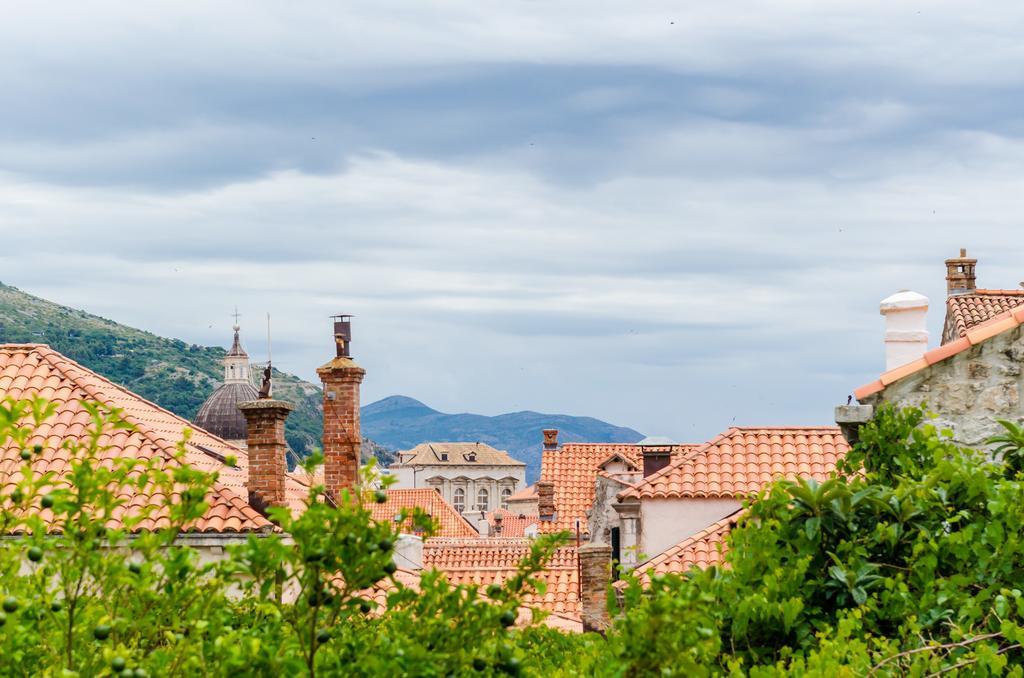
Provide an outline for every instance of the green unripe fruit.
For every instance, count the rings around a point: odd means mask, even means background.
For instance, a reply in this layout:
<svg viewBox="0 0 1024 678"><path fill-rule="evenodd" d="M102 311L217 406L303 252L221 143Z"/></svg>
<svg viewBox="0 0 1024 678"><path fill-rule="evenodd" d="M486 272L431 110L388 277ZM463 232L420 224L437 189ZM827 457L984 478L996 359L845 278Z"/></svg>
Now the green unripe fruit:
<svg viewBox="0 0 1024 678"><path fill-rule="evenodd" d="M18 600L15 597L9 596L3 601L2 605L3 611L9 613L13 613L18 610L19 604Z"/></svg>
<svg viewBox="0 0 1024 678"><path fill-rule="evenodd" d="M33 452L36 454L40 454L42 453L44 448L41 444L37 444L33 446Z"/></svg>
<svg viewBox="0 0 1024 678"><path fill-rule="evenodd" d="M22 450L20 454L22 460L27 461L31 459L32 453L28 450Z"/></svg>
<svg viewBox="0 0 1024 678"><path fill-rule="evenodd" d="M37 547L32 547L28 550L27 555L28 559L33 562L38 562L42 560L43 556L43 552L41 548Z"/></svg>
<svg viewBox="0 0 1024 678"><path fill-rule="evenodd" d="M487 595L492 598L496 598L502 591L502 587L498 584L492 584L487 587Z"/></svg>
<svg viewBox="0 0 1024 678"><path fill-rule="evenodd" d="M521 664L518 658L513 656L508 658L504 663L502 667L503 671L511 675L519 675L521 668Z"/></svg>
<svg viewBox="0 0 1024 678"><path fill-rule="evenodd" d="M103 641L107 639L110 635L111 631L111 626L104 624L96 626L93 630L93 635L96 640Z"/></svg>
<svg viewBox="0 0 1024 678"><path fill-rule="evenodd" d="M374 500L375 498L376 503L381 504L385 503L387 500L387 493L383 490L376 490L374 496Z"/></svg>
<svg viewBox="0 0 1024 678"><path fill-rule="evenodd" d="M390 561L383 566L384 573L391 575L395 573L397 569L397 567L394 562Z"/></svg>
<svg viewBox="0 0 1024 678"><path fill-rule="evenodd" d="M391 539L385 538L378 543L378 548L382 551L386 552L391 550L393 547L393 543Z"/></svg>
<svg viewBox="0 0 1024 678"><path fill-rule="evenodd" d="M12 502L16 503L20 503L23 498L23 494L20 490L16 489L11 494L11 498Z"/></svg>
<svg viewBox="0 0 1024 678"><path fill-rule="evenodd" d="M116 672L123 671L126 667L127 661L122 657L118 656L111 659L111 669Z"/></svg>
<svg viewBox="0 0 1024 678"><path fill-rule="evenodd" d="M134 669L134 678L148 678L148 673L142 667Z"/></svg>
<svg viewBox="0 0 1024 678"><path fill-rule="evenodd" d="M326 557L326 553L322 550L318 550L310 553L306 555L305 560L308 563L314 563L322 561Z"/></svg>
<svg viewBox="0 0 1024 678"><path fill-rule="evenodd" d="M136 674L131 668L126 668L119 672L120 678L134 678Z"/></svg>
<svg viewBox="0 0 1024 678"><path fill-rule="evenodd" d="M54 600L50 606L51 611L55 613L62 611L63 607L63 603L59 600Z"/></svg>
<svg viewBox="0 0 1024 678"><path fill-rule="evenodd" d="M128 566L129 571L133 574L140 574L142 571L142 564L135 562L130 562Z"/></svg>
<svg viewBox="0 0 1024 678"><path fill-rule="evenodd" d="M0 627L4 626L7 620L7 616L4 612L0 612Z"/></svg>
<svg viewBox="0 0 1024 678"><path fill-rule="evenodd" d="M372 607L369 601L365 600L360 600L359 605L360 611L365 614L371 611Z"/></svg>
<svg viewBox="0 0 1024 678"><path fill-rule="evenodd" d="M331 637L330 632L326 629L322 629L318 631L316 639L319 644L323 644L329 641Z"/></svg>
<svg viewBox="0 0 1024 678"><path fill-rule="evenodd" d="M41 506L48 509L53 507L54 503L54 499L51 495L47 495L42 497L41 502Z"/></svg>
<svg viewBox="0 0 1024 678"><path fill-rule="evenodd" d="M486 661L482 657L477 657L473 659L473 666L474 670L481 672L486 669L487 665Z"/></svg>
<svg viewBox="0 0 1024 678"><path fill-rule="evenodd" d="M514 624L516 620L516 616L514 612L510 610L506 610L501 614L500 618L500 622L503 627L510 627Z"/></svg>

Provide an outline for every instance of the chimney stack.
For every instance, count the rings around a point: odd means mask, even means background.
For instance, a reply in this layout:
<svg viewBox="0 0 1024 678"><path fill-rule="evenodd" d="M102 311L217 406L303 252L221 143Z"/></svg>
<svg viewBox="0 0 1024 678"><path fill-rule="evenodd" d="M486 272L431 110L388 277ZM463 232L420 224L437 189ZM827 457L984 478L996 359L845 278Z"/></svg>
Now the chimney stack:
<svg viewBox="0 0 1024 678"><path fill-rule="evenodd" d="M255 401L240 403L239 407L247 421L248 475L246 486L248 490L248 499L251 506L262 513L272 506L282 506L286 505L285 484L287 443L285 437L285 420L294 408L290 403L271 399L260 399Z"/></svg>
<svg viewBox="0 0 1024 678"><path fill-rule="evenodd" d="M976 270L977 259L967 257L966 248L961 248L959 257L948 259L945 262L947 269L947 294L951 296L973 293L976 288Z"/></svg>
<svg viewBox="0 0 1024 678"><path fill-rule="evenodd" d="M558 450L558 429L543 429L544 443L543 450Z"/></svg>
<svg viewBox="0 0 1024 678"><path fill-rule="evenodd" d="M316 370L323 384L323 442L325 485L326 494L332 501L339 501L344 491L354 492L358 481L361 441L359 388L365 373L350 356L351 330L351 315L346 315L333 316L336 357Z"/></svg>
<svg viewBox="0 0 1024 678"><path fill-rule="evenodd" d="M611 560L612 550L610 545L588 543L578 548L581 604L581 615L584 632L592 631L603 632L610 626L607 604L608 587L611 579Z"/></svg>
<svg viewBox="0 0 1024 678"><path fill-rule="evenodd" d="M641 448L643 463L643 475L645 478L657 472L666 467L670 464L672 447L671 445L645 445L641 444Z"/></svg>
<svg viewBox="0 0 1024 678"><path fill-rule="evenodd" d="M538 497L538 510L539 518L544 521L553 521L556 515L554 496L554 484L552 481L538 480L536 486Z"/></svg>
<svg viewBox="0 0 1024 678"><path fill-rule="evenodd" d="M926 322L929 301L927 297L915 292L903 290L883 300L880 304L880 313L886 318L885 340L886 370L890 370L921 358L928 349L928 334Z"/></svg>

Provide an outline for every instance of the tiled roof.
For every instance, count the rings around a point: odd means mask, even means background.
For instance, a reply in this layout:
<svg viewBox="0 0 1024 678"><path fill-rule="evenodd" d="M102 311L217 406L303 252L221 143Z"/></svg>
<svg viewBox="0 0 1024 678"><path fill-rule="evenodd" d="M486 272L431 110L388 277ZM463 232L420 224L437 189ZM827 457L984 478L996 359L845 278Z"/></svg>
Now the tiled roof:
<svg viewBox="0 0 1024 678"><path fill-rule="evenodd" d="M616 453L636 466L642 466L642 447L636 444L565 443L556 450L543 450L541 480L553 482L556 519L552 521L541 521L540 532L554 532L562 530L575 530L577 519L582 533L588 529L586 513L592 506L595 496L595 480L601 464ZM673 457L686 454L695 448L691 445L675 445L673 449Z"/></svg>
<svg viewBox="0 0 1024 678"><path fill-rule="evenodd" d="M1009 290L987 289L977 289L969 293L949 296L947 300L947 322L951 324L950 330L954 331L956 337L965 337L970 329L991 319L1000 314L1024 304L1024 289Z"/></svg>
<svg viewBox="0 0 1024 678"><path fill-rule="evenodd" d="M637 567L635 572L645 584L649 582L650 577L655 574L683 573L695 566L703 568L721 564L724 556L725 539L744 511L740 510L676 544Z"/></svg>
<svg viewBox="0 0 1024 678"><path fill-rule="evenodd" d="M530 499L536 499L538 496L535 483L528 486L510 496L507 501L520 501Z"/></svg>
<svg viewBox="0 0 1024 678"><path fill-rule="evenodd" d="M410 450L399 453L399 458L405 460L395 465L457 465L504 466L525 467L525 463L512 458L506 451L498 450L484 443L474 442L427 442L416 446Z"/></svg>
<svg viewBox="0 0 1024 678"><path fill-rule="evenodd" d="M494 535L503 538L521 538L525 536L526 529L532 525L535 526L539 524L539 517L535 515L531 516L517 513L504 509L499 509L488 514L487 518L493 534L496 523L495 517L501 515L501 531L500 535Z"/></svg>
<svg viewBox="0 0 1024 678"><path fill-rule="evenodd" d="M883 373L880 378L855 390L854 397L861 400L883 390L890 384L960 353L987 340L992 337L1014 329L1024 323L1024 304L1011 310L1000 313L987 321L977 325L968 330L964 336L925 353L923 357Z"/></svg>
<svg viewBox="0 0 1024 678"><path fill-rule="evenodd" d="M733 427L687 456L645 479L642 483L619 494L619 498L739 498L756 492L776 478L812 477L824 481L834 468L836 462L850 448L837 427L791 427L747 428Z"/></svg>
<svg viewBox="0 0 1024 678"><path fill-rule="evenodd" d="M527 539L514 540L498 538L458 539L440 539L432 538L425 541L423 553L424 568L442 570L451 583L485 587L493 583L500 584L515 575L518 564L529 552L531 541ZM564 547L557 550L545 569L536 576L547 584L547 591L542 595L529 593L524 599L525 605L574 618L578 617L580 610L578 590L578 566L575 547Z"/></svg>
<svg viewBox="0 0 1024 678"><path fill-rule="evenodd" d="M124 389L45 346L36 344L0 345L0 397L7 396L17 399L40 396L58 405L56 413L38 427L29 445L43 445L43 451L29 462L35 474L53 472L57 483L71 470L68 452L60 448L62 441L84 436L91 425L91 419L81 401L96 401L122 410L124 418L136 427L133 431L118 430L104 435L99 443L106 448L100 458L107 461L128 456L139 458L165 458L169 463L185 428L191 428L188 422ZM245 452L199 429L195 429L186 447L186 463L205 472L219 472L219 477L206 500L210 506L205 515L189 527L190 531L205 533L232 533L270 530L272 525L248 505L245 486L247 458ZM8 493L25 463L9 440L0 449L0 493ZM151 504L155 497L127 486L119 491L124 504L118 511L118 519ZM155 529L166 523L166 515L154 512L135 529L140 530ZM229 456L237 457L237 466L229 466L223 460ZM49 512L42 510L44 520Z"/></svg>
<svg viewBox="0 0 1024 678"><path fill-rule="evenodd" d="M437 524L439 537L478 537L478 531L448 503L435 488L420 488L418 489L391 489L386 491L388 500L383 503L368 503L373 519L379 522L390 522L404 509L423 508ZM408 532L413 532L412 519L407 519L403 527Z"/></svg>

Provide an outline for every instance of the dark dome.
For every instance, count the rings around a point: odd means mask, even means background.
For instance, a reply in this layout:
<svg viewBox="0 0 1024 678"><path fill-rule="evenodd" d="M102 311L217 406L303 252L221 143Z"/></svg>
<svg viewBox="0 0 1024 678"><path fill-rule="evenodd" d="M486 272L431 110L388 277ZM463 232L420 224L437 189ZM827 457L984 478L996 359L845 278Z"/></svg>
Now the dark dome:
<svg viewBox="0 0 1024 678"><path fill-rule="evenodd" d="M258 391L250 383L224 383L216 389L200 408L193 422L197 426L226 440L244 440L247 436L247 425L243 414L238 408L239 403L258 400Z"/></svg>

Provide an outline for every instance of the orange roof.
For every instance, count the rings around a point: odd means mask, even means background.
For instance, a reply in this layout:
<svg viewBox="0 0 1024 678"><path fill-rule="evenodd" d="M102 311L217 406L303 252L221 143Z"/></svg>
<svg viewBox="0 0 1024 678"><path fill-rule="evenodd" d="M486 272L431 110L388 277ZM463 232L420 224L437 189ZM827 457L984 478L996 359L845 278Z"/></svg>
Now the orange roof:
<svg viewBox="0 0 1024 678"><path fill-rule="evenodd" d="M553 482L556 520L540 522L540 531L545 533L563 530L575 530L577 519L580 523L581 534L588 530L586 513L592 506L595 496L595 482L600 466L616 453L637 467L642 466L642 447L636 444L566 443L556 450L543 450L541 480ZM691 445L674 445L672 456L688 453L696 447Z"/></svg>
<svg viewBox="0 0 1024 678"><path fill-rule="evenodd" d="M529 553L531 543L529 539L482 538L474 539L444 539L430 538L424 543L423 558L424 568L442 570L451 583L485 587L493 583L500 584L515 575L519 561ZM543 595L527 594L524 598L524 605L573 618L579 617L580 609L578 590L578 566L575 547L562 547L557 550L545 569L535 576L546 583L547 589Z"/></svg>
<svg viewBox="0 0 1024 678"><path fill-rule="evenodd" d="M367 505L370 509L374 520L380 522L390 522L404 509L423 508L437 524L438 530L437 536L446 537L477 537L478 533L467 520L448 504L436 489L427 488L386 490L388 500L380 504L371 501ZM407 519L404 526L408 531L412 531L411 519Z"/></svg>
<svg viewBox="0 0 1024 678"><path fill-rule="evenodd" d="M695 566L703 568L722 564L725 552L725 539L744 511L741 510L709 526L700 532L685 539L637 567L635 572L645 584L649 583L651 576L655 574L681 574Z"/></svg>
<svg viewBox="0 0 1024 678"><path fill-rule="evenodd" d="M530 499L535 499L538 497L535 483L532 484L515 493L509 497L507 501L518 501Z"/></svg>
<svg viewBox="0 0 1024 678"><path fill-rule="evenodd" d="M539 517L535 515L529 516L504 509L499 509L488 514L487 518L492 530L492 535L503 538L521 538L525 536L526 529L532 525L539 525ZM494 534L494 528L496 524L495 517L501 515L501 531L500 535Z"/></svg>
<svg viewBox="0 0 1024 678"><path fill-rule="evenodd" d="M778 478L812 477L824 481L834 468L836 462L850 448L837 427L782 427L760 428L733 427L687 456L645 479L642 483L619 494L619 498L714 498L741 497L758 491L765 485Z"/></svg>
<svg viewBox="0 0 1024 678"><path fill-rule="evenodd" d="M117 430L100 438L102 460L109 461L128 456L138 458L163 458L170 464L184 429L192 427L188 422L87 369L43 344L0 345L0 395L20 399L40 396L57 405L57 412L37 428L29 443L43 445L43 452L26 463L20 459L20 452L9 440L0 447L0 493L7 494L20 476L20 470L28 462L35 474L55 473L55 483L61 483L70 470L69 453L60 447L63 440L84 437L91 426L91 419L81 401L94 401L122 410L125 420L134 425L134 431ZM271 530L273 525L248 505L245 484L247 476L247 457L245 452L200 429L193 429L193 434L186 446L186 463L200 470L220 473L207 499L209 507L205 515L189 527L190 531L205 533L233 533ZM112 527L118 527L120 518L153 503L155 497L130 486L118 490L123 503ZM166 523L166 515L154 511L136 530L157 529ZM229 466L224 462L226 456L236 456L238 466ZM41 516L48 518L48 511L41 509Z"/></svg>
<svg viewBox="0 0 1024 678"><path fill-rule="evenodd" d="M969 293L949 296L947 300L947 321L957 337L965 337L971 328L988 321L1000 314L1024 304L1024 289L1009 290L991 289L976 289Z"/></svg>
<svg viewBox="0 0 1024 678"><path fill-rule="evenodd" d="M883 373L880 378L855 390L854 397L860 400L883 390L889 385L901 379L949 358L983 342L992 337L1014 329L1024 323L1024 304L998 314L987 321L969 328L964 336L925 353L921 358Z"/></svg>

